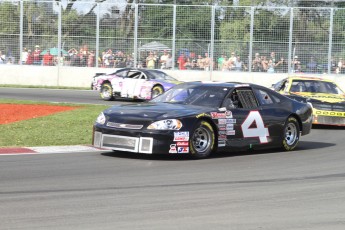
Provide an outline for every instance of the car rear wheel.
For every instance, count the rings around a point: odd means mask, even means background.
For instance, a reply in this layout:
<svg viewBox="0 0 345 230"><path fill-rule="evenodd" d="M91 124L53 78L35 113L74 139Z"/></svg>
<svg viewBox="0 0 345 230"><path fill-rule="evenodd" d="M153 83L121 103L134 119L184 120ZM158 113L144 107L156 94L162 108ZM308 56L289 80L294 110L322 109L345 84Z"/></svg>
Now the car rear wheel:
<svg viewBox="0 0 345 230"><path fill-rule="evenodd" d="M162 86L156 85L158 86L154 86L152 89L152 91L151 98L155 98L156 97L164 92L164 88L163 90Z"/></svg>
<svg viewBox="0 0 345 230"><path fill-rule="evenodd" d="M299 142L300 136L300 128L299 123L295 117L289 117L285 125L284 130L283 149L287 151L291 151L291 150L295 149Z"/></svg>
<svg viewBox="0 0 345 230"><path fill-rule="evenodd" d="M102 84L101 88L100 95L102 99L108 101L113 100L114 96L113 98L113 91L112 87L110 83L106 83Z"/></svg>
<svg viewBox="0 0 345 230"><path fill-rule="evenodd" d="M213 128L209 122L205 121L199 121L195 127L190 140L190 150L194 158L198 158L199 159L208 157L214 150L215 148L215 136Z"/></svg>

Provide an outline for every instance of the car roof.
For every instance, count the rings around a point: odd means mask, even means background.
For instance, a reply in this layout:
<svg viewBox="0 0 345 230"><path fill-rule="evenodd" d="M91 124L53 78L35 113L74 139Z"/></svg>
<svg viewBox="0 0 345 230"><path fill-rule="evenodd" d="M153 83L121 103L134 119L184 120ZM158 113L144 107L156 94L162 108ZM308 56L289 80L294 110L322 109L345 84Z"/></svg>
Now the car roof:
<svg viewBox="0 0 345 230"><path fill-rule="evenodd" d="M127 67L125 68L121 68L116 71L116 72L128 70L130 71L134 71L149 72L155 72L166 73L160 70L153 69L149 69L135 68Z"/></svg>
<svg viewBox="0 0 345 230"><path fill-rule="evenodd" d="M211 81L194 81L190 82L185 82L181 84L195 85L199 85L212 86L220 86L233 88L246 87L251 87L253 86L262 88L261 87L261 86L250 83L234 82L229 82Z"/></svg>
<svg viewBox="0 0 345 230"><path fill-rule="evenodd" d="M333 82L332 80L319 77L311 76L307 76L301 75L303 76L296 75L298 76L289 76L288 79L295 80L313 80L318 81Z"/></svg>

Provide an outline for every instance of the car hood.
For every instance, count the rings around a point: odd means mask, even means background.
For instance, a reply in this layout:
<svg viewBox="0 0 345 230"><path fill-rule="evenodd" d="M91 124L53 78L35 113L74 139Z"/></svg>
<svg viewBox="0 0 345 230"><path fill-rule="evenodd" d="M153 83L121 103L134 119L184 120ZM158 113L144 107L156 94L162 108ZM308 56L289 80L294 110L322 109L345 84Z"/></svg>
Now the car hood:
<svg viewBox="0 0 345 230"><path fill-rule="evenodd" d="M307 98L311 98L310 99L324 102L333 103L338 103L345 102L345 95L330 94L320 93L310 93L300 92L296 92L294 93L290 93L290 95L295 95Z"/></svg>
<svg viewBox="0 0 345 230"><path fill-rule="evenodd" d="M168 80L154 79L154 81L162 83L167 83L174 84L175 85L180 84L183 82L176 80Z"/></svg>
<svg viewBox="0 0 345 230"><path fill-rule="evenodd" d="M212 111L216 111L216 108L212 109L205 107L187 105L166 103L152 103L148 102L146 103L114 106L104 111L104 115L105 114L109 121L118 122L131 121L131 123L139 123L145 121L154 121L167 119L174 118L178 118L190 116Z"/></svg>

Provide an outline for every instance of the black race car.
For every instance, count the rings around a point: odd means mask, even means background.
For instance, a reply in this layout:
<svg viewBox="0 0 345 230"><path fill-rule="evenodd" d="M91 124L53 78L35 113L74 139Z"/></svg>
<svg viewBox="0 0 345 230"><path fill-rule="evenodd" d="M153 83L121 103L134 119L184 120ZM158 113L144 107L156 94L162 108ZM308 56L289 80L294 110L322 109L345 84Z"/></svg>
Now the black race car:
<svg viewBox="0 0 345 230"><path fill-rule="evenodd" d="M295 101L269 89L261 86L252 84L206 82L188 82L177 85L161 95L150 101L138 104L113 106L101 113L98 117L93 128L93 146L118 151L124 151L149 154L180 154L184 153L191 154L196 158L204 158L219 150L226 150L226 148L252 149L279 147L288 150L293 150L297 145L301 135L305 135L310 132L312 124L312 109L309 104Z"/></svg>

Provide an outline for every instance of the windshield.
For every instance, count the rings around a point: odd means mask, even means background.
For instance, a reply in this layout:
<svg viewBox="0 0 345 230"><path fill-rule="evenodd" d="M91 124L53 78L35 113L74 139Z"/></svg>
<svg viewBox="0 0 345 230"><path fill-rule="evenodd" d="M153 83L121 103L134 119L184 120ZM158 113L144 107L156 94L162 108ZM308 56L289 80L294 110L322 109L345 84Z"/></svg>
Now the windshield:
<svg viewBox="0 0 345 230"><path fill-rule="evenodd" d="M177 85L161 95L150 101L154 102L173 103L185 104L201 106L214 107L220 107L222 102L224 98L227 94L229 90L228 88L220 86L200 85L181 84Z"/></svg>
<svg viewBox="0 0 345 230"><path fill-rule="evenodd" d="M294 80L291 85L290 92L303 92L318 93L337 94L344 94L344 92L335 84L331 82L322 81L310 80Z"/></svg>
<svg viewBox="0 0 345 230"><path fill-rule="evenodd" d="M178 80L170 76L163 72L157 71L152 71L151 73L154 77L154 79L163 80L173 81L177 81Z"/></svg>

